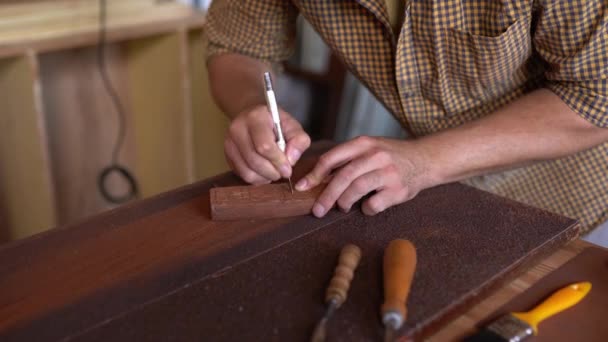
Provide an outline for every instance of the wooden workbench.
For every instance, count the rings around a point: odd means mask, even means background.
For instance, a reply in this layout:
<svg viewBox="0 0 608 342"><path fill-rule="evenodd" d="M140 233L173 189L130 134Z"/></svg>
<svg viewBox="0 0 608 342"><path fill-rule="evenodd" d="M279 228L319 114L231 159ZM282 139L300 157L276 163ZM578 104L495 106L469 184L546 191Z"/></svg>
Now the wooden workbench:
<svg viewBox="0 0 608 342"><path fill-rule="evenodd" d="M340 322L345 330L365 310L366 333L373 337L380 328L376 304L380 300L379 267L383 244L396 236L411 237L419 250L419 265L410 303L420 310L439 297L446 301L444 283L455 268L470 264L464 277L456 277L457 285L486 284L475 289L460 288L467 299L451 305L462 307L478 301L468 312L444 326L446 319L433 321L428 330L438 328L431 339L439 341L451 340L471 331L474 324L519 292L581 251L587 244L579 240L560 248L561 244L576 235L576 221L534 209L458 184L443 186L420 193L416 199L371 219L355 211L346 214L332 210L322 221L311 217L215 222L209 219L209 188L236 183L235 176L222 175L114 210L70 226L53 230L0 247L0 339L4 341L57 340L83 341L126 340L199 340L214 327L230 317L223 311L250 314L236 319L242 326L238 336L269 331L268 327L254 322L269 322L260 313L281 318L281 333L304 340L323 307L321 300L325 285L323 277L331 275L336 250L348 240L359 244L364 253L350 296L340 314L342 321L332 320L334 331ZM478 277L477 272L488 266L501 268L498 272ZM539 263L514 281L513 276L533 262ZM477 228L483 228L483 234L476 236L482 243L470 241ZM288 319L290 315L307 323L294 326ZM266 310L268 305L280 305L282 309ZM481 303L481 294L489 294L500 288ZM324 146L316 145L311 149L318 153ZM512 256L500 255L499 249L508 254L518 249ZM414 318L419 310L412 310L410 317ZM545 259L547 251L557 251ZM544 236L552 240L543 243Z"/></svg>

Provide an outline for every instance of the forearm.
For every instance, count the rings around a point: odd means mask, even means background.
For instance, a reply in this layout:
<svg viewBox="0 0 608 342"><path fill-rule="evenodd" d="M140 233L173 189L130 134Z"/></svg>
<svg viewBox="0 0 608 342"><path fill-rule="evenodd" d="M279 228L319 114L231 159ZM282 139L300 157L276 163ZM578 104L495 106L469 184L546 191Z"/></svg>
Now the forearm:
<svg viewBox="0 0 608 342"><path fill-rule="evenodd" d="M257 105L261 105L265 104L262 79L263 72L271 70L270 65L250 57L238 54L222 54L213 57L208 61L209 81L212 95L216 103L222 111L232 118L243 111Z"/></svg>
<svg viewBox="0 0 608 342"><path fill-rule="evenodd" d="M608 129L596 127L575 113L558 97L548 90L541 89L527 95L500 109L491 115L456 128L444 131L412 141L426 160L427 169L434 184L439 184L461 180L474 176L509 169L539 161L564 157L597 145L608 140Z"/></svg>

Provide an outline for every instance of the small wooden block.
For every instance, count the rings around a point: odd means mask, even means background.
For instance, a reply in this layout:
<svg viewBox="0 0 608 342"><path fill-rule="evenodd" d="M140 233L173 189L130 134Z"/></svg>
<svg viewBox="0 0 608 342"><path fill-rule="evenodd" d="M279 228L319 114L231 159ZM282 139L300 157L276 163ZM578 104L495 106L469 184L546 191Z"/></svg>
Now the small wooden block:
<svg viewBox="0 0 608 342"><path fill-rule="evenodd" d="M288 184L284 183L255 186L251 185L245 186L220 187L210 189L210 199L211 215L212 219L218 221L263 218L270 218L289 217L310 214L314 203L327 184L320 185L308 191L303 192L295 191L292 195Z"/></svg>

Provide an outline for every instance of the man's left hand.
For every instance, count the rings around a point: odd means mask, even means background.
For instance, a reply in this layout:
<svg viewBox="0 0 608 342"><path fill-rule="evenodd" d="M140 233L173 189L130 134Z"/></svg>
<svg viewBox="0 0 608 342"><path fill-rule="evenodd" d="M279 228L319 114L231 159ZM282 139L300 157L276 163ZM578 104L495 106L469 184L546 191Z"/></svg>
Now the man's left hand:
<svg viewBox="0 0 608 342"><path fill-rule="evenodd" d="M318 217L323 217L336 203L344 211L348 212L353 204L369 193L375 191L373 195L362 204L362 212L367 215L375 215L394 205L404 202L413 198L418 192L435 184L430 176L427 163L424 154L418 151L414 142L408 141L362 136L342 144L334 148L322 155L314 169L296 184L296 190L301 191L311 189L327 179L330 174L335 171L326 188L319 197L313 207L313 214Z"/></svg>

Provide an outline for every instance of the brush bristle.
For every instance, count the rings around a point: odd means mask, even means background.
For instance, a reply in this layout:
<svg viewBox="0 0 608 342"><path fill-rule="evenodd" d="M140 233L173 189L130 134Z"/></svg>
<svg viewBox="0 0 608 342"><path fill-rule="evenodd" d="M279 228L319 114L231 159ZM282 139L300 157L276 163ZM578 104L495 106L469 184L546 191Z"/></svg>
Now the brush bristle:
<svg viewBox="0 0 608 342"><path fill-rule="evenodd" d="M533 334L533 331L529 324L511 315L505 315L492 323L479 333L464 340L470 342L480 342L484 341L489 342L518 342L522 341Z"/></svg>
<svg viewBox="0 0 608 342"><path fill-rule="evenodd" d="M504 342L508 341L508 340L499 335L498 336L495 332L484 329L484 330L480 331L474 335L467 337L462 341L464 342Z"/></svg>

